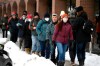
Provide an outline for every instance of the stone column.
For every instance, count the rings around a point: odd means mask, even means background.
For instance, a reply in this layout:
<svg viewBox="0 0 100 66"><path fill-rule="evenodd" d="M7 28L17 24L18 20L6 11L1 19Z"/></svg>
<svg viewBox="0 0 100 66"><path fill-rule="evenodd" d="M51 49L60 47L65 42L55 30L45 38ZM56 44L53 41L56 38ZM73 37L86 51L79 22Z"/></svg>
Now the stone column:
<svg viewBox="0 0 100 66"><path fill-rule="evenodd" d="M52 13L57 13L59 17L61 11L64 10L66 13L67 9L67 2L62 0L52 0Z"/></svg>
<svg viewBox="0 0 100 66"><path fill-rule="evenodd" d="M37 6L36 11L39 12L41 18L43 18L44 15L47 11L48 5L47 7L48 3L48 0L43 0L45 1L41 0L36 0L37 4L36 2Z"/></svg>

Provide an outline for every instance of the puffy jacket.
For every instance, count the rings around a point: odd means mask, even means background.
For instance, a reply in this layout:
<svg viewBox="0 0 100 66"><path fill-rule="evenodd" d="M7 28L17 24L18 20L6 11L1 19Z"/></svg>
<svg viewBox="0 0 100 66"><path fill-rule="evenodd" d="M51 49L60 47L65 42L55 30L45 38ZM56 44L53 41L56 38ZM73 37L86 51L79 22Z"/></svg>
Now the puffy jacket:
<svg viewBox="0 0 100 66"><path fill-rule="evenodd" d="M3 17L0 22L0 23L2 26L3 31L4 30L9 28L7 27L8 25L8 17ZM5 25L2 24L5 23Z"/></svg>
<svg viewBox="0 0 100 66"><path fill-rule="evenodd" d="M73 34L71 25L68 23L64 24L63 22L62 30L60 31L58 30L58 26L56 24L54 32L52 39L53 41L60 42L64 44L68 44L68 40L73 40Z"/></svg>
<svg viewBox="0 0 100 66"><path fill-rule="evenodd" d="M51 21L46 22L43 18L43 20L40 20L38 24L37 23L36 31L38 35L38 39L42 41L45 41L46 39L46 30L50 22Z"/></svg>
<svg viewBox="0 0 100 66"><path fill-rule="evenodd" d="M19 25L17 25L19 29L18 33L18 37L24 38L23 37L24 30L25 20L21 19L20 19L17 24L21 24Z"/></svg>
<svg viewBox="0 0 100 66"><path fill-rule="evenodd" d="M9 22L9 29L11 33L18 33L18 29L17 25L18 21L18 18L14 19L12 18Z"/></svg>
<svg viewBox="0 0 100 66"><path fill-rule="evenodd" d="M34 31L33 27L36 27L40 19L36 19L38 20L32 20L32 22L30 24L31 33L32 35L37 36L36 28Z"/></svg>

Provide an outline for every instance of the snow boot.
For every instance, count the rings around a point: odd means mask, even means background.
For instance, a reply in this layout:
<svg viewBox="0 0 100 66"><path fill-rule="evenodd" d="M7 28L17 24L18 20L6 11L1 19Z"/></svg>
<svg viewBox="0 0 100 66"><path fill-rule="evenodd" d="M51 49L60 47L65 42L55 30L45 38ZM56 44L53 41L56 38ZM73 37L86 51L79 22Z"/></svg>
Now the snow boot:
<svg viewBox="0 0 100 66"><path fill-rule="evenodd" d="M84 66L84 62L83 61L79 61L79 66Z"/></svg>
<svg viewBox="0 0 100 66"><path fill-rule="evenodd" d="M29 54L30 54L31 50L30 48L25 48L25 52Z"/></svg>
<svg viewBox="0 0 100 66"><path fill-rule="evenodd" d="M64 66L65 62L63 61L59 61L57 64L57 66Z"/></svg>

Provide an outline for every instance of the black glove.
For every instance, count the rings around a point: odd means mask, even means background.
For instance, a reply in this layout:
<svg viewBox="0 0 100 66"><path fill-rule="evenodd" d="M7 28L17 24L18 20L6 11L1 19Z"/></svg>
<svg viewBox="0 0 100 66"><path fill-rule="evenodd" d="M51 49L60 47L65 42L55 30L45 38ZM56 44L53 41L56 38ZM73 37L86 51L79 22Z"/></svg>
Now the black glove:
<svg viewBox="0 0 100 66"><path fill-rule="evenodd" d="M74 40L70 40L69 42L71 50L72 49L74 48L74 43L75 41Z"/></svg>

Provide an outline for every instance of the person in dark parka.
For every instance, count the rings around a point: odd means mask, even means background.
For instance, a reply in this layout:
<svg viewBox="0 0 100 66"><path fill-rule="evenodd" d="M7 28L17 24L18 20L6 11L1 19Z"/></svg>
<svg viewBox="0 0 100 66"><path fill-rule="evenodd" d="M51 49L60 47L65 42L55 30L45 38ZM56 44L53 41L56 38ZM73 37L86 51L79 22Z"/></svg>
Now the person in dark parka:
<svg viewBox="0 0 100 66"><path fill-rule="evenodd" d="M91 37L90 34L85 33L83 28L85 27L83 27L86 20L87 22L88 18L88 17L85 11L84 11L82 6L80 6L76 8L77 16L73 25L75 25L73 26L77 28L75 28L76 32L76 36L75 34L76 38L75 37L76 41L76 45L77 55L79 63L79 66L84 66L85 58L85 48L87 43L91 41Z"/></svg>
<svg viewBox="0 0 100 66"><path fill-rule="evenodd" d="M32 15L30 14L28 14L26 19L27 19L24 26L24 35L23 33L24 39L24 44L25 52L29 54L30 54L31 50L32 42L31 35L31 31L29 27L29 25L32 20Z"/></svg>
<svg viewBox="0 0 100 66"><path fill-rule="evenodd" d="M18 41L20 49L22 48L24 50L23 46L24 40L23 36L24 37L23 35L24 31L23 32L25 23L26 15L24 13L21 19L20 18L17 24L18 30L19 28L18 35Z"/></svg>
<svg viewBox="0 0 100 66"><path fill-rule="evenodd" d="M10 21L9 22L9 28L11 35L10 40L15 43L16 43L18 35L18 29L17 25L18 21L17 14L16 12L12 12L12 17Z"/></svg>
<svg viewBox="0 0 100 66"><path fill-rule="evenodd" d="M5 13L3 17L2 17L0 21L0 25L3 27L1 27L2 29L2 33L3 37L2 35L3 39L5 36L7 38L8 24L8 17L6 13Z"/></svg>

